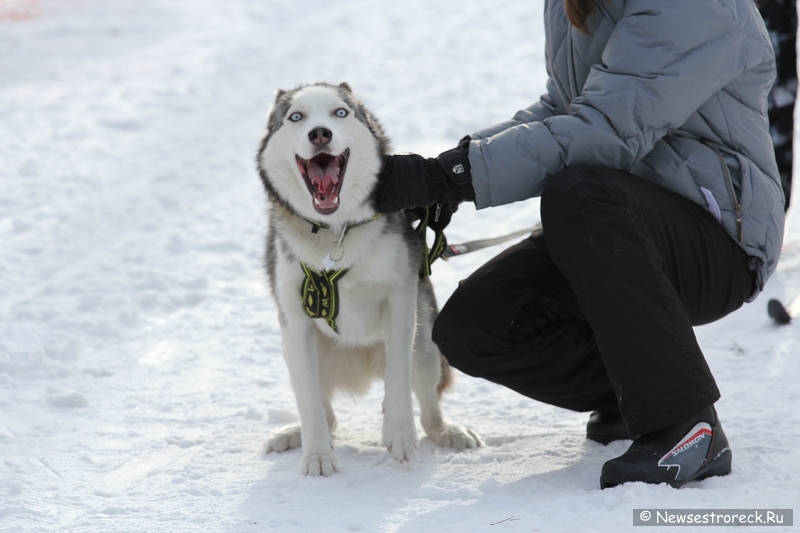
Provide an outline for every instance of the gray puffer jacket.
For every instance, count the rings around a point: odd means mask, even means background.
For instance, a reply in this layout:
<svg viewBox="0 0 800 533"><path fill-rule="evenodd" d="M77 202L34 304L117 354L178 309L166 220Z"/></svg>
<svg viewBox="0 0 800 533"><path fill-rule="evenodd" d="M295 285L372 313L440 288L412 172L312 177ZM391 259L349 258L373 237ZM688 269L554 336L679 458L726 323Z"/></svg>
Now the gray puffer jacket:
<svg viewBox="0 0 800 533"><path fill-rule="evenodd" d="M469 153L477 208L500 205L540 195L547 180L570 164L598 165L632 172L708 208L751 257L750 268L757 273L753 299L776 268L781 249L784 225L783 196L768 128L767 95L775 77L774 54L763 23L752 0L599 0L587 21L588 35L570 26L564 11L563 0L545 0L547 92L539 101L507 121L474 134Z"/></svg>

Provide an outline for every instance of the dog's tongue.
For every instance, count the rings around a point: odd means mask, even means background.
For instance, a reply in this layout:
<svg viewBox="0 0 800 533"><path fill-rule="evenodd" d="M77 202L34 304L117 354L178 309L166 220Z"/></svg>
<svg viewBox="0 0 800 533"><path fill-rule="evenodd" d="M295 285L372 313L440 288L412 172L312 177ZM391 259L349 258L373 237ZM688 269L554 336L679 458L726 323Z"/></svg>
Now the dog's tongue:
<svg viewBox="0 0 800 533"><path fill-rule="evenodd" d="M307 170L309 179L316 192L315 201L316 206L324 209L335 207L338 203L338 195L336 191L336 185L339 180L339 166L335 159L331 158L324 168L314 161L310 161Z"/></svg>

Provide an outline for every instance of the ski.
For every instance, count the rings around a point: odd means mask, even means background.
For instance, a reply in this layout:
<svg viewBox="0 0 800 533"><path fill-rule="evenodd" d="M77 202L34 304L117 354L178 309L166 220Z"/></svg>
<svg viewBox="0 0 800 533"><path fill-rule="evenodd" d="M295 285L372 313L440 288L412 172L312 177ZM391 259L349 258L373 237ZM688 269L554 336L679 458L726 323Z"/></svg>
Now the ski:
<svg viewBox="0 0 800 533"><path fill-rule="evenodd" d="M768 314L777 324L782 325L790 323L792 319L800 315L800 294L798 294L788 306L784 307L782 303L777 299L770 299L767 306Z"/></svg>

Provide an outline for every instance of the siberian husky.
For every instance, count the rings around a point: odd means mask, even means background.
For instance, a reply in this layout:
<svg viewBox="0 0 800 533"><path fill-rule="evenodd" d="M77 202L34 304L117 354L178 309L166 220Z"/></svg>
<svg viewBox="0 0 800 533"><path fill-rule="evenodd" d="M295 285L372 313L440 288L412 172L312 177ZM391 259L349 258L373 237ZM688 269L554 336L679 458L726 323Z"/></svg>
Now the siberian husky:
<svg viewBox="0 0 800 533"><path fill-rule="evenodd" d="M280 452L302 446L301 474L329 476L340 470L333 452L332 434L338 424L330 401L337 390L363 395L377 377L384 379L382 443L396 461L409 461L416 453L418 439L412 409L412 389L418 400L422 427L433 442L458 449L481 447L481 438L471 430L442 419L439 395L451 384L451 369L431 339L431 327L438 312L430 280L418 278L424 251L424 236L415 231L408 212L379 215L374 208L374 195L383 155L389 154L389 143L378 122L356 98L348 85L318 84L277 92L256 161L270 204L265 260L271 290L277 305L284 351L301 423L274 431L265 441L266 452Z"/></svg>

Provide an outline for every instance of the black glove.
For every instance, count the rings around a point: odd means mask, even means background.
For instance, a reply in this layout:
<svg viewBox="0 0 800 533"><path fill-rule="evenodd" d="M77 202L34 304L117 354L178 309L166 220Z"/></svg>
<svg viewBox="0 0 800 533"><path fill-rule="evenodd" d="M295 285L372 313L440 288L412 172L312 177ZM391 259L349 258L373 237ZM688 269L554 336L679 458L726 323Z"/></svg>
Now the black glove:
<svg viewBox="0 0 800 533"><path fill-rule="evenodd" d="M470 137L464 137L456 148L444 152L436 158L425 158L416 154L393 155L384 157L383 166L379 174L379 180L376 196L376 207L379 212L386 213L418 207L426 207L438 202L455 205L466 200L474 201L475 197L471 182L470 166L468 156Z"/></svg>

